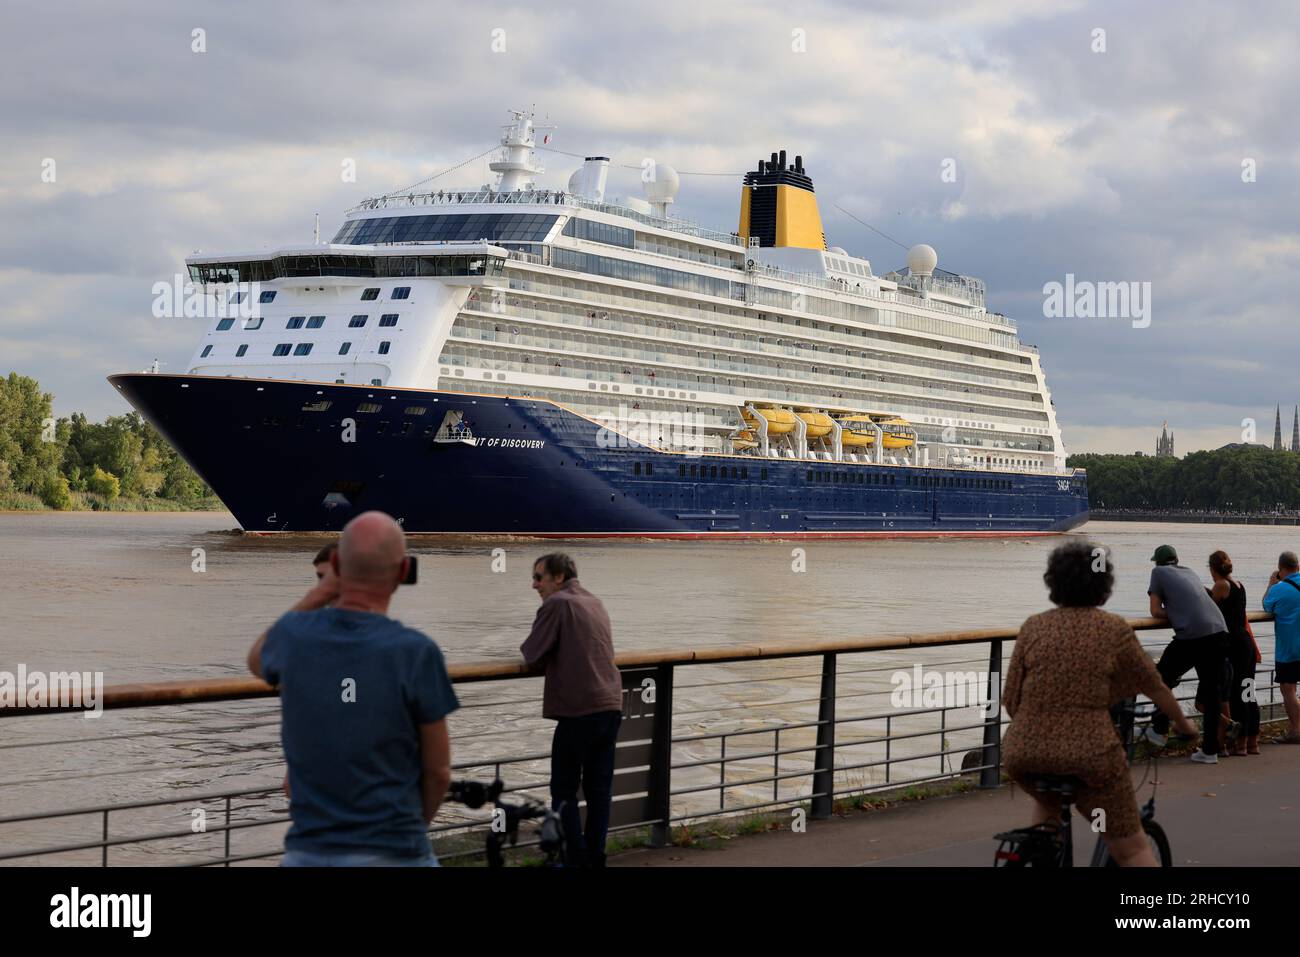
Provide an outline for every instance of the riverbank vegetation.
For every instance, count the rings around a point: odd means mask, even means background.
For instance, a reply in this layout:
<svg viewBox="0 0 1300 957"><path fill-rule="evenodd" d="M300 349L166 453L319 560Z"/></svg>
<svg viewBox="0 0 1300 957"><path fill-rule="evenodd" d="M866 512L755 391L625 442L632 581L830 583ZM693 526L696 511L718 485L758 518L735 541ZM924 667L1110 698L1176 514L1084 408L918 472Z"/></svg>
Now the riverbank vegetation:
<svg viewBox="0 0 1300 957"><path fill-rule="evenodd" d="M1257 512L1290 511L1300 508L1300 454L1254 446L1239 446L1190 453L1182 458L1160 458L1137 454L1079 454L1068 457L1067 466L1087 469L1090 508L1120 509L1211 510L1226 512Z"/></svg>
<svg viewBox="0 0 1300 957"><path fill-rule="evenodd" d="M222 507L209 488L153 427L134 412L93 423L83 413L56 419L52 413L53 395L41 391L37 380L11 372L7 378L0 378L0 510L72 509L149 511L214 509Z"/></svg>

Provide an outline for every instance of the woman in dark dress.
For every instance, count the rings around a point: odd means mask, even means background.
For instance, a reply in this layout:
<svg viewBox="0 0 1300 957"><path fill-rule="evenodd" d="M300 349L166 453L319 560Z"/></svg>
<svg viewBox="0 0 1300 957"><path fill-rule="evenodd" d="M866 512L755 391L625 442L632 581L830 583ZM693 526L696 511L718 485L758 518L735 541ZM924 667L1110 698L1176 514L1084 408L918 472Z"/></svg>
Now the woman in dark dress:
<svg viewBox="0 0 1300 957"><path fill-rule="evenodd" d="M1113 568L1105 551L1082 541L1058 546L1049 559L1044 579L1056 608L1028 618L1021 627L1005 678L1003 702L1011 722L1003 741L1005 763L1009 776L1034 799L1034 824L1053 822L1059 818L1059 801L1035 791L1031 778L1041 774L1073 775L1084 781L1077 795L1076 810L1090 822L1103 821L1102 835L1119 866L1159 866L1143 831L1125 754L1108 707L1140 692L1171 718L1179 733L1195 737L1196 731L1124 618L1100 609L1110 596L1114 581Z"/></svg>
<svg viewBox="0 0 1300 957"><path fill-rule="evenodd" d="M1232 689L1228 699L1231 719L1238 724L1232 755L1259 754L1260 711L1254 689L1255 671L1259 656L1246 616L1247 602L1244 586L1232 577L1233 565L1227 553L1219 549L1209 557L1209 566L1215 585L1208 591L1223 614L1230 637L1228 655L1233 675Z"/></svg>

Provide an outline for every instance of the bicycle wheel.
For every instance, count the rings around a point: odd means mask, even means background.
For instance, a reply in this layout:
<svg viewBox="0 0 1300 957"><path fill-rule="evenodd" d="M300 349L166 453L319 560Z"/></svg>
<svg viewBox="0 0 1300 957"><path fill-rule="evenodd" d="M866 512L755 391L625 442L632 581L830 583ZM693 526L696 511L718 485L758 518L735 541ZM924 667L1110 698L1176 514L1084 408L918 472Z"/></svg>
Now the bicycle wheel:
<svg viewBox="0 0 1300 957"><path fill-rule="evenodd" d="M1169 841L1162 827L1153 820L1144 820L1143 828L1154 855L1161 867L1172 867L1172 854ZM1107 852L1103 852L1105 857L1104 867L1120 867L1115 859Z"/></svg>
<svg viewBox="0 0 1300 957"><path fill-rule="evenodd" d="M1149 820L1144 823L1144 830L1152 847L1153 852L1162 867L1172 867L1172 853L1169 841L1162 827L1153 820Z"/></svg>

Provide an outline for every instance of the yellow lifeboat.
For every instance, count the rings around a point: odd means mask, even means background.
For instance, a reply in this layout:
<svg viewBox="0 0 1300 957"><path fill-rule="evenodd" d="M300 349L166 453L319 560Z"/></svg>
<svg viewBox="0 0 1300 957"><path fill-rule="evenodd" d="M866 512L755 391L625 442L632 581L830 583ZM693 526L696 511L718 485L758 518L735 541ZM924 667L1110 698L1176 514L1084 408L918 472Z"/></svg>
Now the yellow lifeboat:
<svg viewBox="0 0 1300 957"><path fill-rule="evenodd" d="M895 416L878 418L878 423L883 433L883 446L888 449L911 448L916 442L916 433L905 419Z"/></svg>
<svg viewBox="0 0 1300 957"><path fill-rule="evenodd" d="M773 407L758 407L757 411L767 422L767 432L769 436L783 435L795 431L795 414L788 409ZM757 423L751 412L747 408L743 414L744 421L752 428L756 427Z"/></svg>
<svg viewBox="0 0 1300 957"><path fill-rule="evenodd" d="M833 423L829 415L819 412L797 412L796 416L805 423L807 438L811 439L823 437L833 431Z"/></svg>
<svg viewBox="0 0 1300 957"><path fill-rule="evenodd" d="M866 414L841 416L837 420L842 427L841 438L841 445L845 448L858 448L874 445L876 431L873 424L873 420Z"/></svg>
<svg viewBox="0 0 1300 957"><path fill-rule="evenodd" d="M758 443L751 431L743 431L736 435L732 439L733 449L736 451L742 451L757 448Z"/></svg>

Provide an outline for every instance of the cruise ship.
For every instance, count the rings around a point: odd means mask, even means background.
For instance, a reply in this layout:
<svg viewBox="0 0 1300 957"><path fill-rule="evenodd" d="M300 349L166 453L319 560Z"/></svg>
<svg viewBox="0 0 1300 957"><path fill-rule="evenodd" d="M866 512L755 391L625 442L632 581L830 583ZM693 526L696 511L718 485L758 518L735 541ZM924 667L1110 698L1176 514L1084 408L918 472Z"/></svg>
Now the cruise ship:
<svg viewBox="0 0 1300 957"><path fill-rule="evenodd" d="M332 242L186 258L189 284L216 309L183 375L150 371L109 376L111 384L175 446L250 533L335 531L364 509L388 511L411 533L563 537L774 538L1034 535L1060 533L1087 520L1086 475L1066 468L1066 454L1038 351L1020 342L1013 320L987 309L981 280L938 269L934 249L915 245L899 268L879 276L868 260L827 245L810 170L781 150L759 160L739 185L738 229L716 232L673 214L681 177L665 164L642 167L642 196L608 197L609 157L587 157L562 189L538 187L538 128L531 113L513 111L489 166L498 181L480 188L408 190L365 200L347 213Z"/></svg>

